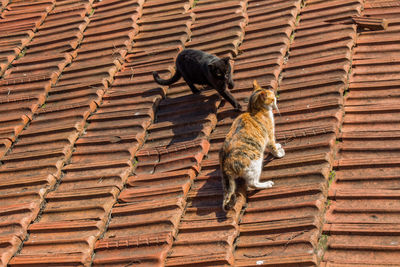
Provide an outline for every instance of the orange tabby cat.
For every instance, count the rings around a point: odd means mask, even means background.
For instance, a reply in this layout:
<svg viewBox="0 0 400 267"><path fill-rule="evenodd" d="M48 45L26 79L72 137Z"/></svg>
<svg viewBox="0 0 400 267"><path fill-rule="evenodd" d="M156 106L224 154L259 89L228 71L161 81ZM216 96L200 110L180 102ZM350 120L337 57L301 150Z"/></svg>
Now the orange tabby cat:
<svg viewBox="0 0 400 267"><path fill-rule="evenodd" d="M220 151L219 156L222 175L222 183L224 192L223 209L226 211L232 208L236 202L236 178L243 178L246 182L248 187L256 189L261 189L273 187L273 181L259 182L263 165L264 151L266 146L275 157L282 158L285 154L284 150L280 144L275 142L275 132L274 119L272 111L273 106L277 111L276 98L273 91L264 89L259 86L256 80L253 81L253 92L249 100L247 112L243 113L235 119Z"/></svg>

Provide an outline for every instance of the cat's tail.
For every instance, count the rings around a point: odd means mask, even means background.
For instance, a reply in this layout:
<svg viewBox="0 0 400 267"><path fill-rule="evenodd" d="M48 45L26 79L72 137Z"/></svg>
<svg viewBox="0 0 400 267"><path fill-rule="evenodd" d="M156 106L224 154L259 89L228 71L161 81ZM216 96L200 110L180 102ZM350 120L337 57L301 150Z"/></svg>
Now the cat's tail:
<svg viewBox="0 0 400 267"><path fill-rule="evenodd" d="M158 84L163 85L170 85L178 81L181 77L181 75L179 71L176 71L174 75L169 79L165 80L160 78L159 74L155 71L153 71L153 75L154 79Z"/></svg>
<svg viewBox="0 0 400 267"><path fill-rule="evenodd" d="M235 177L230 177L233 175L230 175L225 167L227 158L222 148L220 151L219 157L220 161L220 167L222 176L221 178L223 190L223 200L222 207L225 212L229 211L236 203L236 184Z"/></svg>
<svg viewBox="0 0 400 267"><path fill-rule="evenodd" d="M236 183L235 179L230 177L223 171L222 172L222 173L223 194L224 194L222 207L225 212L226 212L233 208L236 203L236 193L235 195L236 187Z"/></svg>

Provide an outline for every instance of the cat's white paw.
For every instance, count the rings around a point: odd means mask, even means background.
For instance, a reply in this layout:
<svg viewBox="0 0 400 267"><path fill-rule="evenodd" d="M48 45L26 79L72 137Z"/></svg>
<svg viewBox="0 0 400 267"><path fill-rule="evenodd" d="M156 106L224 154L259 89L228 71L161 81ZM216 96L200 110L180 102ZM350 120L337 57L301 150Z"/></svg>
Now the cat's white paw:
<svg viewBox="0 0 400 267"><path fill-rule="evenodd" d="M285 152L283 148L280 148L278 151L277 155L275 156L278 158L283 158L285 156Z"/></svg>
<svg viewBox="0 0 400 267"><path fill-rule="evenodd" d="M271 188L274 184L274 182L272 181L267 181L265 182L260 183L257 185L257 189L262 189Z"/></svg>
<svg viewBox="0 0 400 267"><path fill-rule="evenodd" d="M272 152L273 155L278 158L281 158L285 156L285 152L284 149L283 149L281 144L277 143L276 146L277 152Z"/></svg>

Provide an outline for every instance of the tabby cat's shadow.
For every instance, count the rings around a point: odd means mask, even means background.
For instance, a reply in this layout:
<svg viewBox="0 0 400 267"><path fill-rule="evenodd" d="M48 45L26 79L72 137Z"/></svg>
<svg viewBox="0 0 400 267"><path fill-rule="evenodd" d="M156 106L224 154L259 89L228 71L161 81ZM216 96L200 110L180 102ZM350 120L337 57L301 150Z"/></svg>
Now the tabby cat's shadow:
<svg viewBox="0 0 400 267"><path fill-rule="evenodd" d="M264 167L268 164L275 158L272 154L267 151L265 152L266 156L265 158L264 156L263 165Z"/></svg>
<svg viewBox="0 0 400 267"><path fill-rule="evenodd" d="M218 169L206 174L209 178L205 182L197 191L196 197L192 201L192 208L198 208L195 215L202 216L208 218L216 218L218 222L223 222L227 220L226 212L221 209L222 201L223 200L222 195L221 174L218 167ZM217 193L220 192L220 194Z"/></svg>

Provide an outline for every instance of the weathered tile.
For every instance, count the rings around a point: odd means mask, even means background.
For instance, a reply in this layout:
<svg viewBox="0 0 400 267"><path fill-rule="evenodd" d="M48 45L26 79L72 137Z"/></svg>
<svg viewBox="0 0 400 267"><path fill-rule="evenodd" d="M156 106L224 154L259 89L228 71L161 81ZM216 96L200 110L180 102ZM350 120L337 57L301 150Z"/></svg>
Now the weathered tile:
<svg viewBox="0 0 400 267"><path fill-rule="evenodd" d="M386 31L361 31L357 39L357 46L354 50L352 72L348 93L345 97L344 106L345 113L339 142L337 146L338 152L333 180L329 193L330 204L327 210L323 231L325 235L326 250L322 260L327 266L372 265L396 265L397 254L396 249L398 245L396 230L398 226L397 213L397 203L398 193L395 189L399 183L397 162L399 149L396 142L398 129L397 125L398 83L399 75L397 65L397 59L400 51L393 46L396 39L394 32L397 31L391 23L394 14L400 11L389 2L375 3L366 0L363 14L369 16L373 14L381 18L388 18L389 25ZM391 7L389 12L387 4Z"/></svg>

